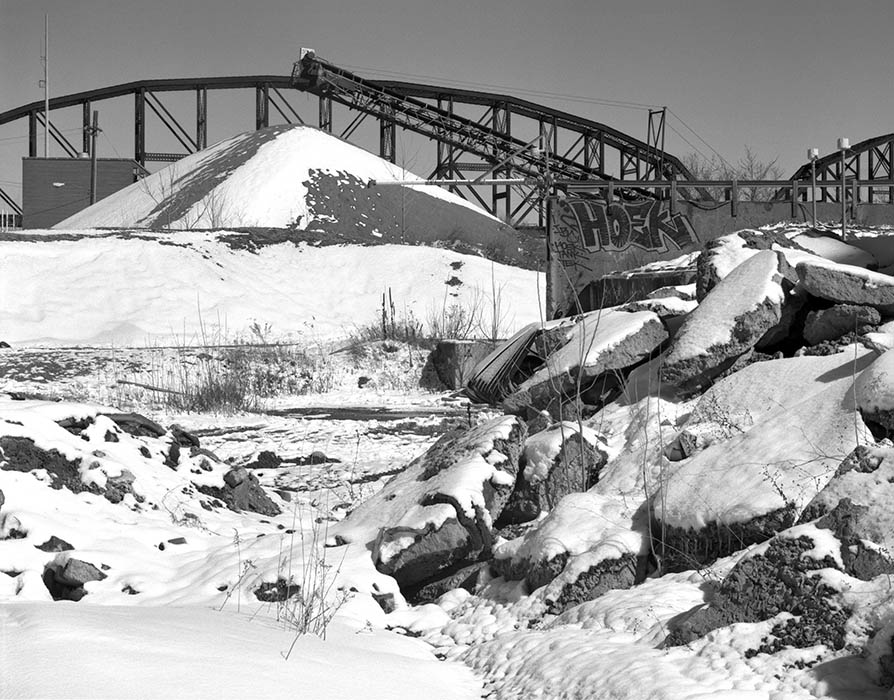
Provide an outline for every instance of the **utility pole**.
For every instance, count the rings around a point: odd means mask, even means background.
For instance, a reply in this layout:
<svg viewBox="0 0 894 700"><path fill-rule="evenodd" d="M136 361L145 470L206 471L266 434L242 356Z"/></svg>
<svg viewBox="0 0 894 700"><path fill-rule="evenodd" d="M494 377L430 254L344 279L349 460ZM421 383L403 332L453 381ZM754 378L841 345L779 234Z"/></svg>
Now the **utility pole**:
<svg viewBox="0 0 894 700"><path fill-rule="evenodd" d="M44 56L42 56L44 68L44 79L41 81L44 88L44 117L45 121L44 138L44 157L49 158L49 131L50 127L49 106L49 90L48 67L49 62L48 37L48 14L45 14Z"/></svg>
<svg viewBox="0 0 894 700"><path fill-rule="evenodd" d="M95 204L97 197L97 135L100 131L98 124L98 111L93 110L93 120L92 125L89 129L91 137L91 175L90 198L90 205Z"/></svg>

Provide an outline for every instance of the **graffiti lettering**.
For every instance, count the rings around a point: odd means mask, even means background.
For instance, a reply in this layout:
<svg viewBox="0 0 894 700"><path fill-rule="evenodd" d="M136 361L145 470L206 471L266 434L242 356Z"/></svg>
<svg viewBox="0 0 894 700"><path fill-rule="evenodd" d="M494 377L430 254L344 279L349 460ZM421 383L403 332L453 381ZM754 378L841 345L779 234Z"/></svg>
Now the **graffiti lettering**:
<svg viewBox="0 0 894 700"><path fill-rule="evenodd" d="M589 200L578 199L561 202L558 217L566 228L574 222L578 223L578 236L583 246L590 252L602 251L617 252L625 251L632 246L657 253L663 253L673 250L680 250L698 242L689 218L678 212L672 215L668 202L648 201L632 203L614 203L606 204Z"/></svg>

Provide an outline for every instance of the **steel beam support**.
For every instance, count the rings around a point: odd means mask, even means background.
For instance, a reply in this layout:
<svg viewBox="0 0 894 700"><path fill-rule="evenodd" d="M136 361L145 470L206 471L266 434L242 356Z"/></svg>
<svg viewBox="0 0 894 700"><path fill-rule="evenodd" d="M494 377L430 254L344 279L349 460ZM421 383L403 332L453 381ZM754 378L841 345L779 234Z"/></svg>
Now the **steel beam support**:
<svg viewBox="0 0 894 700"><path fill-rule="evenodd" d="M492 131L496 134L505 137L511 137L511 113L506 102L495 102L490 110ZM492 190L492 206L490 210L493 215L499 216L501 208L504 218L508 224L511 214L511 186L505 185L493 185ZM497 178L508 177L512 172L506 167L494 171L493 175ZM495 146L493 154L494 162L501 162L502 154Z"/></svg>
<svg viewBox="0 0 894 700"><path fill-rule="evenodd" d="M188 154L196 151L196 144L192 137L187 131L176 119L158 98L152 93L147 91L145 95L145 102L156 115L186 150Z"/></svg>
<svg viewBox="0 0 894 700"><path fill-rule="evenodd" d="M91 147L92 143L91 132L92 127L91 116L91 104L89 101L85 101L82 106L82 152L88 154L88 155L92 153Z"/></svg>
<svg viewBox="0 0 894 700"><path fill-rule="evenodd" d="M285 107L299 124L305 124L303 119L289 102L287 98L275 87L271 87L273 92L282 102ZM292 119L278 103L273 97L270 97L270 102L286 122L288 125L293 123Z"/></svg>
<svg viewBox="0 0 894 700"><path fill-rule="evenodd" d="M326 95L319 95L319 127L323 132L332 133L333 124L332 119L332 101L330 96Z"/></svg>
<svg viewBox="0 0 894 700"><path fill-rule="evenodd" d="M396 125L393 119L388 119L387 117L379 118L379 125L380 137L379 141L380 153L380 157L392 163L396 163L397 158L396 149ZM389 107L386 111L393 112L393 107Z"/></svg>
<svg viewBox="0 0 894 700"><path fill-rule="evenodd" d="M264 84L256 87L255 91L256 95L255 125L255 129L258 130L269 126L269 112L268 105L269 101L268 86Z"/></svg>
<svg viewBox="0 0 894 700"><path fill-rule="evenodd" d="M145 89L139 89L134 94L135 100L134 123L134 160L144 167L146 163L145 136L145 106L146 102L145 93Z"/></svg>
<svg viewBox="0 0 894 700"><path fill-rule="evenodd" d="M29 137L29 157L33 158L37 157L37 111L32 111L28 113Z"/></svg>
<svg viewBox="0 0 894 700"><path fill-rule="evenodd" d="M199 87L196 91L196 146L197 150L204 150L207 146L207 88L203 87Z"/></svg>

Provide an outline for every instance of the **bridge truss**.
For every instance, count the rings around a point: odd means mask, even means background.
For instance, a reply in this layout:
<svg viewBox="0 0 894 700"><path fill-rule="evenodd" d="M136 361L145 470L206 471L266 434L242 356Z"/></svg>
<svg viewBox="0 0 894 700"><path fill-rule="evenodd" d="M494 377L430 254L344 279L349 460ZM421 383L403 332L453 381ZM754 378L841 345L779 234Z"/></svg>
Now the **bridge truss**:
<svg viewBox="0 0 894 700"><path fill-rule="evenodd" d="M401 81L369 80L321 60L307 51L289 76L268 75L144 80L57 97L50 100L50 135L67 157L90 152L91 112L101 101L132 96L133 160L145 171L150 162L172 162L208 146L209 91L222 90L254 91L255 129L264 128L273 123L300 124L310 123L349 142L367 118L378 122L378 155L398 164L407 156L400 153L401 133L418 134L434 144L431 171L419 175L452 180L448 188L510 222L521 222L536 214L541 226L545 216L540 187L546 178L568 180L609 179L692 179L680 160L663 151L663 134L657 134L650 114L648 143L598 122L507 95ZM46 122L42 100L0 113L0 125L27 121L29 158L38 156L38 134ZM52 121L53 112L71 107L82 110L83 140L76 146ZM195 108L188 121L164 104L172 93L193 93ZM293 106L297 95L312 95L318 100L317 114L304 116ZM151 147L159 126L180 145L178 152ZM494 183L514 177L525 180L525 184L468 184L488 173ZM15 206L13 199L0 188L0 198Z"/></svg>

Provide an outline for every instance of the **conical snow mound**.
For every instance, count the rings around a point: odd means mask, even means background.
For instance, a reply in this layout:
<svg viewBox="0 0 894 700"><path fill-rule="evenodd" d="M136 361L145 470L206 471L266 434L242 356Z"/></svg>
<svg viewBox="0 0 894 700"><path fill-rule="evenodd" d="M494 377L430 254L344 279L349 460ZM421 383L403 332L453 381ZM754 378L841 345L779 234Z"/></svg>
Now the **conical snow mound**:
<svg viewBox="0 0 894 700"><path fill-rule="evenodd" d="M409 187L366 187L369 180L420 180L419 176L322 131L306 126L276 126L239 135L185 158L108 197L58 224L57 229L120 227L180 229L213 229L243 227L284 228L333 232L362 229L375 236L390 234L426 239L447 237L452 230L483 232L503 226L495 217L439 187L420 185Z"/></svg>

